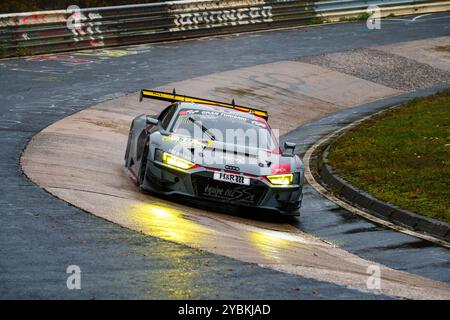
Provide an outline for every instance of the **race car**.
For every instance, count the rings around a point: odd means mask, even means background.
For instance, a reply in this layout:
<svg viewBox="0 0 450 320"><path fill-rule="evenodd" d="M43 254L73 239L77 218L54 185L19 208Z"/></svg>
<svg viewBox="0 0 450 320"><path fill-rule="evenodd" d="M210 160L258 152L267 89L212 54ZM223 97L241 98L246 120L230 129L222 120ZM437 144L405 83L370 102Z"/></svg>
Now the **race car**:
<svg viewBox="0 0 450 320"><path fill-rule="evenodd" d="M158 115L141 115L132 120L125 155L125 165L134 181L141 189L158 194L193 197L204 201L271 210L285 215L298 215L302 200L302 192L304 173L303 164L299 157L294 154L295 144L286 142L282 152L277 138L268 123L268 112L231 103L227 103L177 94L174 89L173 93L142 89L140 95L140 101L147 98L172 102Z"/></svg>

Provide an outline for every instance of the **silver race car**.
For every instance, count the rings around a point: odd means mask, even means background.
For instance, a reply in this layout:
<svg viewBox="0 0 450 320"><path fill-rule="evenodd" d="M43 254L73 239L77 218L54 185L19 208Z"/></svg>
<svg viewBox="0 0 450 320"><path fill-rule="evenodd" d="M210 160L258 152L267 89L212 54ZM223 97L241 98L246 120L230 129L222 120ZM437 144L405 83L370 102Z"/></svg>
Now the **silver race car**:
<svg viewBox="0 0 450 320"><path fill-rule="evenodd" d="M204 200L249 207L274 210L283 214L298 215L302 200L303 164L298 156L294 154L295 144L286 142L282 152L279 146L277 138L267 122L268 112L239 105L192 97L151 90L141 90L140 102L144 97L171 102L158 116L141 115L132 120L125 156L125 165L137 185L144 190L161 194L194 197Z"/></svg>

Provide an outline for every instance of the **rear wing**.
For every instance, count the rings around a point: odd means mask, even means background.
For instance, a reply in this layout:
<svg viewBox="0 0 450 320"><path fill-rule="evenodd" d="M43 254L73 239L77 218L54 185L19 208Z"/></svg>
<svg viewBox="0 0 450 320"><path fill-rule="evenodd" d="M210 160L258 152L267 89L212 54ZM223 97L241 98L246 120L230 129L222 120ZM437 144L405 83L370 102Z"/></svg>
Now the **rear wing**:
<svg viewBox="0 0 450 320"><path fill-rule="evenodd" d="M220 106L230 108L241 111L256 115L265 119L266 121L268 118L268 114L266 111L247 107L234 104L234 99L231 104L217 101L181 95L176 94L175 90L171 93L164 92L152 90L142 89L140 93L140 102L145 98L153 99L171 102L187 102L207 104Z"/></svg>

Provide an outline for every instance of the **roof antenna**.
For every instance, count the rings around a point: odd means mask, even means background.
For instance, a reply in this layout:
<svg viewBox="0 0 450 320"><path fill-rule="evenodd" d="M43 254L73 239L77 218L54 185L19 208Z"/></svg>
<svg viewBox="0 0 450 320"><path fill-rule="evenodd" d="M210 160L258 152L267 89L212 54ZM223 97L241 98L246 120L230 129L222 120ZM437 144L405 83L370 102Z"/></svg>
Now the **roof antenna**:
<svg viewBox="0 0 450 320"><path fill-rule="evenodd" d="M174 87L173 89L173 93L172 91L173 95L176 95L176 91Z"/></svg>
<svg viewBox="0 0 450 320"><path fill-rule="evenodd" d="M233 107L235 105L235 101L233 97L232 102Z"/></svg>

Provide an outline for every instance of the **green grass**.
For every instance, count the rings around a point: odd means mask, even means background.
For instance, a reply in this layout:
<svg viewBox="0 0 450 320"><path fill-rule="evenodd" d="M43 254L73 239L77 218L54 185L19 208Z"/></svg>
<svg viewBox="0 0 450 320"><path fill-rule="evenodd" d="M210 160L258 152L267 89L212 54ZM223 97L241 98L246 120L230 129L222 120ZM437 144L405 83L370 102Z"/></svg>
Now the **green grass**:
<svg viewBox="0 0 450 320"><path fill-rule="evenodd" d="M349 131L331 145L328 161L338 174L352 184L368 192L380 200L386 201L419 214L441 220L450 223L450 90L446 90L432 96L413 100L402 106L386 112L365 122Z"/></svg>
<svg viewBox="0 0 450 320"><path fill-rule="evenodd" d="M340 22L345 22L360 21L369 19L371 15L369 13L365 12L363 13L361 13L356 16L354 16L344 17L339 19Z"/></svg>

